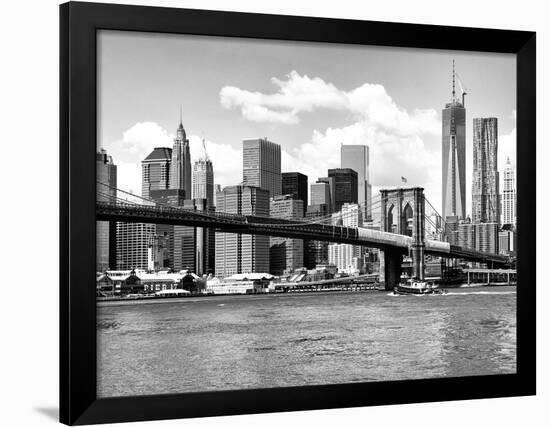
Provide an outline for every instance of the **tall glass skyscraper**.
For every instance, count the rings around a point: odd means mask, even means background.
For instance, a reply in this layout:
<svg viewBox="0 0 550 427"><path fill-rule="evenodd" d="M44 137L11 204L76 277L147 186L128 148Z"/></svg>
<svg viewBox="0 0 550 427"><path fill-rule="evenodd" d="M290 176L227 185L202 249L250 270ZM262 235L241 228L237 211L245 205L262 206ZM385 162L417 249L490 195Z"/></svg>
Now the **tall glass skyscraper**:
<svg viewBox="0 0 550 427"><path fill-rule="evenodd" d="M497 118L475 118L473 122L473 166L472 189L472 218L474 223L500 223L499 189L499 176L497 166L498 142L498 125Z"/></svg>
<svg viewBox="0 0 550 427"><path fill-rule="evenodd" d="M466 217L466 185L465 174L466 170L465 145L465 127L466 111L464 105L464 91L461 99L457 98L455 88L455 83L454 60L453 62L453 74L452 97L451 102L446 104L445 108L442 111L442 216L444 219L450 216L456 216L463 219Z"/></svg>
<svg viewBox="0 0 550 427"><path fill-rule="evenodd" d="M363 217L367 219L371 217L370 211L371 205L371 201L369 198L371 193L369 189L370 184L369 169L369 147L366 145L341 145L341 168L349 168L355 170L358 176L357 179L358 199L357 201L361 208Z"/></svg>
<svg viewBox="0 0 550 427"><path fill-rule="evenodd" d="M282 194L281 161L281 149L279 145L270 141L266 138L258 138L254 139L247 139L243 140L243 185L259 187L268 191L271 198Z"/></svg>

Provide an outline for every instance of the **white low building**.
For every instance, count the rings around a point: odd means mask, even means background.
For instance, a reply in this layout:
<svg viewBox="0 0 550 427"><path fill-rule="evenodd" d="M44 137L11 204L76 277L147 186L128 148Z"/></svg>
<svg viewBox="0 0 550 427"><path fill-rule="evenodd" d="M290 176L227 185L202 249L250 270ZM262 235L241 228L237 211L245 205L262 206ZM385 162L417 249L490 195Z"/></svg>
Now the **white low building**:
<svg viewBox="0 0 550 427"><path fill-rule="evenodd" d="M243 273L239 274L236 274L221 280L215 277L208 280L206 284L206 292L216 294L253 294L270 292L274 288L272 284L275 276L265 273Z"/></svg>

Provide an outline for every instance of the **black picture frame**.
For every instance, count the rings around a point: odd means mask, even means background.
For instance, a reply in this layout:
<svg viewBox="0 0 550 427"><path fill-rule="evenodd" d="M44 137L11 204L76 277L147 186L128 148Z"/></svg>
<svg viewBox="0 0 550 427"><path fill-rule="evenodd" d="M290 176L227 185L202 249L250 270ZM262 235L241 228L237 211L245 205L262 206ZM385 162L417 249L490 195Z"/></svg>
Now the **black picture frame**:
<svg viewBox="0 0 550 427"><path fill-rule="evenodd" d="M154 7L68 2L60 7L60 421L70 425L305 410L452 400L532 395L536 392L535 258L536 214L535 184L536 92L536 36L535 32L408 24ZM88 277L95 277L95 239L96 63L96 32L100 29L252 38L420 48L508 53L517 54L517 181L518 275L521 279L517 291L517 374L295 387L96 399L96 310L95 287L84 285Z"/></svg>

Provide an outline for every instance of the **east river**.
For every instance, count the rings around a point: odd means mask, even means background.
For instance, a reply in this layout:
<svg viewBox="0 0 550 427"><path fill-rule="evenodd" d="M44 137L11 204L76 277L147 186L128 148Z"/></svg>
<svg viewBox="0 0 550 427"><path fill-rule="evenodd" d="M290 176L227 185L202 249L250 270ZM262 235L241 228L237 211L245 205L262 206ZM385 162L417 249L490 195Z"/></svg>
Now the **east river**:
<svg viewBox="0 0 550 427"><path fill-rule="evenodd" d="M509 373L516 372L516 287L450 289L448 295L394 296L388 292L326 293L220 296L215 297L99 303L97 313L98 349L98 396L102 397L322 384Z"/></svg>

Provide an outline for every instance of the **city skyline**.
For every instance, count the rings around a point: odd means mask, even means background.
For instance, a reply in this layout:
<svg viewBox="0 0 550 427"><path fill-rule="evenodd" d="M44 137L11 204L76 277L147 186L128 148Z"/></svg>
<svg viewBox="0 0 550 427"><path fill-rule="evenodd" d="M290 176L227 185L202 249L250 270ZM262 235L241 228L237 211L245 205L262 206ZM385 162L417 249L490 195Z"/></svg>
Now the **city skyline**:
<svg viewBox="0 0 550 427"><path fill-rule="evenodd" d="M100 124L98 144L108 150L119 167L119 186L136 192L135 157L157 146L171 147L179 103L183 103L183 123L188 133L192 163L198 158L202 145L200 135L204 136L214 166L215 184L234 185L241 181L242 161L240 148L243 139L253 136L265 137L281 145L282 171L302 171L312 184L325 175L329 166L340 167L338 152L340 144L368 144L371 155L373 196L381 186L397 186L401 175L407 176L408 184L423 186L436 205L440 205L441 105L450 100L450 63L454 57L461 77L469 87L466 133L467 156L466 187L471 190L471 172L472 123L474 117L492 115L499 116L499 171L503 168L500 157L515 159L515 152L506 149L515 144L515 58L506 55L453 53L367 47L347 47L319 44L272 42L229 39L222 42L215 38L179 36L122 34L102 32L100 38ZM128 88L144 75L132 76L110 95L111 82L125 70L119 65L137 52L131 47L134 37L139 37L141 59L159 55L173 65L167 68L182 72L182 79L172 81L179 88L167 98L169 84L165 81L154 83L144 92L156 96L150 104L132 98ZM182 65L178 68L169 57L173 47L194 45L185 51L189 59L206 70L203 80L216 80L220 83L210 86L184 77L196 77L196 73ZM241 63L220 71L208 66L226 43L230 43ZM422 80L429 69L430 87L408 83L395 84L404 74L395 65L399 60L414 65L406 74ZM261 48L265 48L261 58L277 50L284 63L269 67L275 60L265 62L249 73L245 67ZM371 58L378 58L354 70L335 73L334 64L344 58L358 62L357 56ZM128 108L113 118L108 113L113 106L113 95ZM323 60L314 64L312 53L324 51ZM394 159L395 170L387 167L388 156ZM306 59L300 59L289 47L296 48ZM197 46L204 48L205 54L198 58ZM153 46L166 45L162 50L153 52ZM416 160L403 167L404 158ZM247 79L236 76L236 67ZM382 70L389 67L392 72L383 74ZM467 193L467 206L472 201Z"/></svg>

